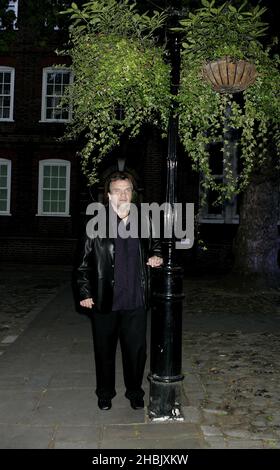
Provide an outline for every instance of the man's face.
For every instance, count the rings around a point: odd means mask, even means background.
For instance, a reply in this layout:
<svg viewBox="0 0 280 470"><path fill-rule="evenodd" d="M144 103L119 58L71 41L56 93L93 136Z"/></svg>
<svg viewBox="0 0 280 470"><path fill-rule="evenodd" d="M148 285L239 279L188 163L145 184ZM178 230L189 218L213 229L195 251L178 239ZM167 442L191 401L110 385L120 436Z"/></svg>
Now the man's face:
<svg viewBox="0 0 280 470"><path fill-rule="evenodd" d="M110 187L110 191L108 194L109 199L115 211L118 213L119 217L123 218L127 216L129 212L133 189L130 180L126 179L124 180L118 180L111 182Z"/></svg>

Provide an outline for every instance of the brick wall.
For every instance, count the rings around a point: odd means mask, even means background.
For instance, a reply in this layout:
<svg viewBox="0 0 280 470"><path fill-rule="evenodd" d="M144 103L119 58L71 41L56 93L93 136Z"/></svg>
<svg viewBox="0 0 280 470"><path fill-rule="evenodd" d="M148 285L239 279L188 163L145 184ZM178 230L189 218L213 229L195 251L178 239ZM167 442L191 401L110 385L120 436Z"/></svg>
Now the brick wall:
<svg viewBox="0 0 280 470"><path fill-rule="evenodd" d="M0 237L0 258L2 262L41 264L59 264L72 265L74 261L74 255L77 243L77 239L33 238L23 237L19 238L13 237L6 238L4 237Z"/></svg>
<svg viewBox="0 0 280 470"><path fill-rule="evenodd" d="M11 211L11 216L0 216L0 260L30 262L54 262L69 263L73 256L75 241L78 232L79 216L79 200L80 196L78 160L75 156L76 152L75 145L58 142L57 138L63 134L66 125L59 123L41 123L42 72L44 67L67 62L66 58L60 58L55 55L55 46L49 46L42 49L23 42L7 54L0 56L0 65L15 68L14 122L0 122L0 157L12 160ZM71 161L70 212L70 217L45 217L37 216L38 206L38 190L39 160L53 158Z"/></svg>

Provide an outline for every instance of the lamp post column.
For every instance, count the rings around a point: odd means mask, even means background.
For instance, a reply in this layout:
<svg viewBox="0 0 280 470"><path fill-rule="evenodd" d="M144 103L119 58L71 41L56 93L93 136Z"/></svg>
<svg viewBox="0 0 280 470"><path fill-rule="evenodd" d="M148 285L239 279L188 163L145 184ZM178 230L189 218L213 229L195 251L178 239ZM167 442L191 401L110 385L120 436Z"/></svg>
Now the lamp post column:
<svg viewBox="0 0 280 470"><path fill-rule="evenodd" d="M183 379L182 370L182 309L184 296L183 291L183 269L175 262L174 207L176 200L177 166L177 146L178 120L174 113L175 103L170 115L168 134L167 175L166 200L172 210L165 212L164 224L171 229L172 237L166 240L167 254L163 268L159 269L155 274L151 324L151 359L149 379L150 385L149 417L153 420L184 420L181 408L182 384ZM172 64L172 93L176 95L179 82L180 58L178 41L175 39L171 54Z"/></svg>

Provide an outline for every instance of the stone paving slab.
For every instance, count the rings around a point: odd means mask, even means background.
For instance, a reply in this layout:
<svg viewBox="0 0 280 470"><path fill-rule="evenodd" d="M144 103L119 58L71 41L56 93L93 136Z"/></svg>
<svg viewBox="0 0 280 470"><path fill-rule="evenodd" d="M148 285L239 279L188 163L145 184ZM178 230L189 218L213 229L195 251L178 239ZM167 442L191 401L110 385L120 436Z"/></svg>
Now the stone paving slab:
<svg viewBox="0 0 280 470"><path fill-rule="evenodd" d="M10 335L20 335L31 322L49 303L57 294L62 285L66 283L69 284L72 269L68 266L45 266L2 263L0 266L0 348L4 347L1 342L4 337Z"/></svg>
<svg viewBox="0 0 280 470"><path fill-rule="evenodd" d="M58 438L59 439L54 442L53 448L56 449L87 449L94 450L99 449L98 445L95 441L75 440L74 441L68 440L62 440Z"/></svg>
<svg viewBox="0 0 280 470"><path fill-rule="evenodd" d="M66 351L62 350L61 352L50 352L49 350L44 353L42 353L39 359L39 366L41 371L47 370L51 370L55 373L76 372L87 372L93 369L93 358L89 355L87 356L83 354L70 354L68 348Z"/></svg>
<svg viewBox="0 0 280 470"><path fill-rule="evenodd" d="M55 429L51 426L39 426L9 425L5 424L5 426L0 424L0 449L46 449L51 448L51 445L54 434Z"/></svg>
<svg viewBox="0 0 280 470"><path fill-rule="evenodd" d="M109 424L122 422L125 423L145 422L145 416L144 410L133 410L127 405L123 407L119 406L105 413L97 408L97 401L91 389L86 389L81 388L77 389L59 389L55 390L51 389L45 391L42 395L40 401L32 412L22 418L21 423L41 425L45 424L50 425L88 425L109 423Z"/></svg>
<svg viewBox="0 0 280 470"><path fill-rule="evenodd" d="M162 438L158 439L126 439L126 441L115 439L111 441L101 441L102 449L200 449L205 448L205 443L199 439L191 438L192 437L185 439L175 438L177 439L166 439Z"/></svg>
<svg viewBox="0 0 280 470"><path fill-rule="evenodd" d="M59 449L97 449L99 445L101 439L102 431L102 426L90 426L81 425L77 426L59 426L56 431L54 441L54 448Z"/></svg>
<svg viewBox="0 0 280 470"><path fill-rule="evenodd" d="M31 375L0 375L0 390L23 391L37 391L39 392L45 389L49 386L51 379L51 374L43 375L44 374L36 375Z"/></svg>
<svg viewBox="0 0 280 470"><path fill-rule="evenodd" d="M117 438L122 439L133 438L138 439L142 438L157 439L163 438L168 439L177 438L186 439L191 436L202 437L202 435L200 427L194 424L186 423L149 423L145 424L135 424L133 427L120 424L121 425L116 425L104 426L103 435L103 440L111 440Z"/></svg>
<svg viewBox="0 0 280 470"><path fill-rule="evenodd" d="M95 382L91 326L88 318L74 312L70 284L65 282L70 273L55 271L52 280L52 270L49 269L31 282L30 272L26 278L30 287L26 290L26 306L32 308L29 297L34 281L41 296L45 278L48 285L49 295L41 310L37 302L35 315L15 341L1 346L0 367L0 448L29 448L156 449L250 448L278 449L280 441L280 383L279 356L280 294L276 291L263 293L227 291L213 280L208 282L204 280L186 280L187 301L185 305L183 319L183 370L185 377L182 401L185 421L181 423L176 422L156 423L149 421L147 412L149 384L146 378L149 371L148 361L145 373L144 388L146 392L144 410L133 411L124 395L124 390L120 351L118 348L116 381L117 391L111 411L103 412L98 409L95 393ZM6 312L2 321L0 312L0 327L13 312L12 305L7 299ZM6 336L12 336L18 333L11 322L9 329L1 331ZM15 290L14 297L19 295L23 314L23 290ZM59 279L57 291L52 291L51 282L55 285L55 275ZM5 308L5 289L2 289L2 304ZM20 303L15 299L14 309L17 313ZM12 279L12 270L6 275Z"/></svg>
<svg viewBox="0 0 280 470"><path fill-rule="evenodd" d="M19 424L28 421L29 417L33 413L37 406L40 400L41 394L40 392L27 391L17 390L0 390L0 424Z"/></svg>
<svg viewBox="0 0 280 470"><path fill-rule="evenodd" d="M84 372L80 371L69 371L71 372L55 373L53 374L49 382L48 387L50 389L65 389L69 388L73 389L82 388L88 388L94 390L95 385L94 374L93 372L85 371Z"/></svg>

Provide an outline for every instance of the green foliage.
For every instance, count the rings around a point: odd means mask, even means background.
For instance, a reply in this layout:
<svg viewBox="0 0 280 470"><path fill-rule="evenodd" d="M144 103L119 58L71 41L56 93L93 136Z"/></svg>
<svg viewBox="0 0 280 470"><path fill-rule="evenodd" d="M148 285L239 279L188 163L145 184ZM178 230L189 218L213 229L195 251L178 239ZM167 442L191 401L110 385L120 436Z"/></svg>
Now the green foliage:
<svg viewBox="0 0 280 470"><path fill-rule="evenodd" d="M192 13L187 18L180 21L181 27L173 28L186 34L183 46L187 54L196 58L207 59L211 60L225 55L232 56L237 59L249 59L255 56L255 52L260 45L259 39L264 35L268 25L261 20L261 16L265 13L266 8L262 8L258 5L253 8L245 9L248 1L245 0L239 8L232 5L230 1L225 2L219 7L216 6L216 0L209 1L205 0L200 0L203 6Z"/></svg>
<svg viewBox="0 0 280 470"><path fill-rule="evenodd" d="M70 15L73 26L77 32L96 33L112 34L124 37L136 37L140 40L150 38L154 41L153 35L156 30L163 25L166 19L166 13L162 12L154 11L152 16L148 16L147 12L140 15L137 11L136 3L130 3L130 0L123 0L119 2L115 0L93 0L84 4L82 10L73 2L70 8L61 13Z"/></svg>
<svg viewBox="0 0 280 470"><path fill-rule="evenodd" d="M179 131L181 140L196 169L203 174L202 186L206 190L210 188L219 192L218 202L231 197L246 187L253 169L263 163L267 154L268 142L273 142L276 152L280 156L280 139L279 122L280 118L279 57L273 53L273 47L264 49L260 40L267 26L261 19L265 9L259 6L246 9L246 1L238 8L227 2L217 8L215 1L202 0L202 7L180 22L180 32L184 34L181 68L181 79L178 96ZM68 127L65 138L75 139L83 135L84 146L81 151L82 167L91 184L97 181L97 163L120 143L120 138L124 133L130 137L136 136L144 123L151 123L166 131L171 106L170 85L170 66L164 62L165 50L156 43L156 32L166 21L166 13L154 12L153 16L138 13L136 5L128 0L92 0L79 8L75 3L63 13L69 15L71 23L69 48L63 53L70 55L75 79L69 90L68 96L73 104L73 121ZM206 60L230 55L234 60L245 59L255 62L258 74L256 81L242 95L242 100L236 99L236 95L221 94L213 91L202 75L202 66ZM223 141L224 183L217 184L209 166L209 145L214 141ZM233 128L240 133L241 171L237 176L231 164L227 130Z"/></svg>
<svg viewBox="0 0 280 470"><path fill-rule="evenodd" d="M280 133L279 129L280 115L280 95L279 56L272 53L272 47L265 49L257 39L263 32L264 24L261 19L264 9L257 7L250 11L244 11L244 4L238 9L231 6L228 2L219 8L215 8L215 1L202 0L203 8L192 14L185 20L181 21L185 34L181 65L181 80L178 98L178 107L180 135L183 145L193 162L193 167L203 174L202 186L206 191L210 188L219 193L218 203L233 196L244 189L248 183L253 169L261 166L267 156L268 142L273 142L276 154L280 157ZM210 58L216 58L228 55L234 59L245 58L254 62L257 70L256 82L244 91L242 100L236 98L238 94L231 95L215 92L202 76L202 64ZM209 144L214 141L223 141L224 184L217 184L210 168ZM236 129L240 135L241 171L237 176L231 164L226 129ZM224 30L219 28L219 24L223 26Z"/></svg>
<svg viewBox="0 0 280 470"><path fill-rule="evenodd" d="M155 12L153 17L138 14L135 5L126 0L119 2L112 0L87 2L80 10L75 3L64 13L71 14L70 47L63 53L71 56L75 82L69 87L68 94L73 106L73 120L69 125L64 138L74 139L83 134L85 144L80 153L83 172L87 175L90 185L97 181L97 166L100 160L120 143L120 137L125 133L130 137L137 136L143 123L151 123L166 131L170 106L170 68L164 61L164 49L155 44L154 33L163 23L165 15Z"/></svg>

